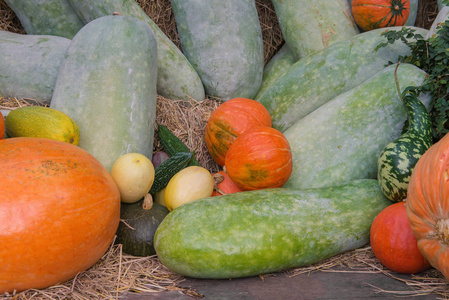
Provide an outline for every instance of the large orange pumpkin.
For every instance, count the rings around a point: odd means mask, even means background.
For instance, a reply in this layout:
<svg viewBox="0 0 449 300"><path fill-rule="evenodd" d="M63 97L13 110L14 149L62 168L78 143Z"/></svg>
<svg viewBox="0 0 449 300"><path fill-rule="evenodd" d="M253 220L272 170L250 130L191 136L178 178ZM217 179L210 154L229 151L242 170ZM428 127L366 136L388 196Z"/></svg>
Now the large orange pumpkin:
<svg viewBox="0 0 449 300"><path fill-rule="evenodd" d="M410 0L352 0L352 13L356 23L364 32L378 28L397 26L401 26L405 24L409 16L410 10Z"/></svg>
<svg viewBox="0 0 449 300"><path fill-rule="evenodd" d="M233 182L242 190L252 190L268 188L274 188L283 186L290 176L292 171L292 155L289 143L283 134L279 131L271 127L259 126L253 126L234 140L227 153L225 161L225 170Z"/></svg>
<svg viewBox="0 0 449 300"><path fill-rule="evenodd" d="M205 128L205 142L211 156L218 165L223 166L225 162L225 157L228 150L233 141L241 134L254 125L266 126L271 127L272 123L271 117L267 109L260 103L254 100L245 98L234 98L223 103L212 113Z"/></svg>
<svg viewBox="0 0 449 300"><path fill-rule="evenodd" d="M407 213L413 233L418 242L418 246L422 254L431 264L434 267L443 273L445 277L449 279L449 136L447 133L441 140L430 147L418 161L412 173L409 183L406 205Z"/></svg>
<svg viewBox="0 0 449 300"><path fill-rule="evenodd" d="M32 288L45 288L71 279L79 272L87 269L96 263L107 250L112 241L118 227L120 215L120 193L114 181L108 172L94 157L84 150L71 144L50 139L25 137L5 139L0 141L0 226L0 293L26 290Z"/></svg>
<svg viewBox="0 0 449 300"><path fill-rule="evenodd" d="M417 241L414 236L408 219L404 202L398 202L387 207L380 212L373 221L370 231L370 240L373 253L382 265L395 272L409 274L413 274L418 273L430 268L430 264L423 256L420 252L417 245Z"/></svg>

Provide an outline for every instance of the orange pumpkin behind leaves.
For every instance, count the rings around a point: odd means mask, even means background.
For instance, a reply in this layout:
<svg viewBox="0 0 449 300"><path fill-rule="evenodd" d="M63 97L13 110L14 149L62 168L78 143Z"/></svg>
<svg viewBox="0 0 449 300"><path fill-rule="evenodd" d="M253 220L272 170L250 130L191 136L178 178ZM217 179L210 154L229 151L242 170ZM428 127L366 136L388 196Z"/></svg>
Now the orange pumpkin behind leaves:
<svg viewBox="0 0 449 300"><path fill-rule="evenodd" d="M212 113L205 128L205 142L208 150L211 156L217 164L224 167L226 153L234 140L248 129L255 125L272 127L271 117L267 109L259 102L251 99L243 98L234 98L223 103Z"/></svg>
<svg viewBox="0 0 449 300"><path fill-rule="evenodd" d="M254 190L268 188L282 187L291 175L292 169L292 155L289 143L283 134L279 131L271 127L259 126L254 126L238 137L237 137L228 150L225 161L225 169L232 180L241 190Z"/></svg>

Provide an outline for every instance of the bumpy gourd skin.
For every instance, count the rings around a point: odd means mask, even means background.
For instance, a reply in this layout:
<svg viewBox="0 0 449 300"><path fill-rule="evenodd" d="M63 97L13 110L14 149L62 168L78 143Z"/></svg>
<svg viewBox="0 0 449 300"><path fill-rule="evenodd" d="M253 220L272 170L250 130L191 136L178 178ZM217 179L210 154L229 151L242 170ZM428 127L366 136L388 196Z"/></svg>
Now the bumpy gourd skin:
<svg viewBox="0 0 449 300"><path fill-rule="evenodd" d="M234 278L257 275L310 264L345 251L358 248L369 242L369 229L374 218L383 209L392 203L381 194L376 179L366 179L328 188L304 190L292 190L281 188L242 192L201 199L182 205L170 213L159 226L155 234L154 245L158 256L162 263L173 271L186 276L200 278Z"/></svg>
<svg viewBox="0 0 449 300"><path fill-rule="evenodd" d="M183 52L200 76L207 94L226 100L237 97L241 97L253 99L261 84L264 63L263 42L260 23L254 1L244 0L210 0L206 1L198 0L172 0L171 3L176 21Z"/></svg>

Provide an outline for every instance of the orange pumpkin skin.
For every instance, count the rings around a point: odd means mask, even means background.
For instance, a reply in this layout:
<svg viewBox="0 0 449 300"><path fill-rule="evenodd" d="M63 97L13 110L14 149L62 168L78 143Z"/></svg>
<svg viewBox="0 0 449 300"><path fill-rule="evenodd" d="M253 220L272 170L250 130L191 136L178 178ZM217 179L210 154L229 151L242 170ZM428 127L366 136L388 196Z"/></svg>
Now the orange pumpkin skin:
<svg viewBox="0 0 449 300"><path fill-rule="evenodd" d="M377 215L372 224L370 231L370 240L373 253L382 265L395 272L409 274L413 274L421 272L430 268L430 264L423 256L419 250L408 219L404 202L398 202L387 207Z"/></svg>
<svg viewBox="0 0 449 300"><path fill-rule="evenodd" d="M254 126L234 140L226 155L225 170L229 175L233 182L242 190L254 190L268 188L282 187L291 175L292 169L292 155L289 143L283 134L279 131L271 127L258 126Z"/></svg>
<svg viewBox="0 0 449 300"><path fill-rule="evenodd" d="M397 26L401 26L405 24L409 16L410 10L410 0L352 0L352 13L356 23L363 31L367 31L379 28Z"/></svg>
<svg viewBox="0 0 449 300"><path fill-rule="evenodd" d="M0 113L0 140L4 138L5 134L5 129L4 118L1 112Z"/></svg>
<svg viewBox="0 0 449 300"><path fill-rule="evenodd" d="M219 183L217 183L212 194L212 196L220 196L226 194L234 193L243 191L231 180L231 179L228 174L224 171L219 171L213 174L214 180L218 175L218 177L222 176L224 180Z"/></svg>
<svg viewBox="0 0 449 300"><path fill-rule="evenodd" d="M268 111L262 104L255 100L244 98L234 98L223 103L212 113L205 127L205 142L208 150L211 156L217 164L224 167L226 154L233 141L241 134L254 125L266 126L271 127L272 123L271 117Z"/></svg>
<svg viewBox="0 0 449 300"><path fill-rule="evenodd" d="M95 264L107 250L111 243L118 227L120 215L120 193L112 178L103 166L88 152L72 144L48 139L24 137L0 140L0 189L2 193L0 200L0 246L0 293L26 290L32 288L45 288L68 280Z"/></svg>
<svg viewBox="0 0 449 300"><path fill-rule="evenodd" d="M443 138L428 149L416 164L411 176L407 193L406 207L412 230L418 242L418 247L425 258L449 280L449 136L447 133Z"/></svg>

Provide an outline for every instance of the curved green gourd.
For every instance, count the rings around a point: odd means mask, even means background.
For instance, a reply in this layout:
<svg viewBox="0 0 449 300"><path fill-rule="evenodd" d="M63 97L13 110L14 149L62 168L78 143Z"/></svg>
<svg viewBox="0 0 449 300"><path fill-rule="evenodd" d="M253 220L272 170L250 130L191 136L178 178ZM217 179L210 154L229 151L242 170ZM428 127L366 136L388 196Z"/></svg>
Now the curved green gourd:
<svg viewBox="0 0 449 300"><path fill-rule="evenodd" d="M378 161L378 180L381 190L387 198L395 202L403 201L407 196L407 191L410 178L415 165L419 159L429 148L433 144L432 137L432 125L430 115L427 109L421 101L413 94L408 94L404 97L401 97L407 113L408 119L408 124L407 131L386 146L380 153Z"/></svg>
<svg viewBox="0 0 449 300"><path fill-rule="evenodd" d="M103 16L110 15L117 12L124 16L136 17L146 23L152 30L157 41L157 57L158 61L157 82L157 93L162 96L171 99L191 100L191 98L200 101L205 98L205 93L203 85L198 74L184 55L177 47L163 32L157 25L143 10L135 0L68 0L82 20L86 23Z"/></svg>

